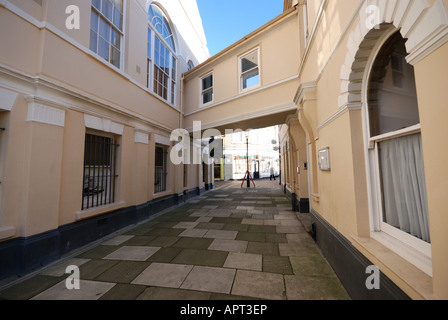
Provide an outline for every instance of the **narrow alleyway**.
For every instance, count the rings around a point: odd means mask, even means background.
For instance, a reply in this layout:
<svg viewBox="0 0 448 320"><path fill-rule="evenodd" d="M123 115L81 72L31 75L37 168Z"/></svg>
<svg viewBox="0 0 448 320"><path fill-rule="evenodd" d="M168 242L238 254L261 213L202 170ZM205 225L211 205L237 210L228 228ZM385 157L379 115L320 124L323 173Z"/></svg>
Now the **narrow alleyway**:
<svg viewBox="0 0 448 320"><path fill-rule="evenodd" d="M257 188L240 188L240 182L218 183L216 189L190 200L184 205L168 210L144 223L111 235L102 241L91 246L10 286L0 289L0 299L22 300L31 299L94 300L98 299L143 300L209 300L238 299L295 300L350 299L331 268L320 253L312 239L290 208L290 204L281 192L278 182L266 180L257 182ZM70 265L78 266L80 271L80 290L70 290L66 289L66 268Z"/></svg>

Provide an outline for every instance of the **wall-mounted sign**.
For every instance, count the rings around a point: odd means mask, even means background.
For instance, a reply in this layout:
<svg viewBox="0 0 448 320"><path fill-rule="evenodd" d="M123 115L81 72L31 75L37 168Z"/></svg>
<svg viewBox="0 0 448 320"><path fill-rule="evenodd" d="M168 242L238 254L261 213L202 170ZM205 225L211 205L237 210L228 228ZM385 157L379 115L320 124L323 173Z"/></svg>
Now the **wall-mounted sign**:
<svg viewBox="0 0 448 320"><path fill-rule="evenodd" d="M331 171L330 160L330 148L326 148L319 151L319 166L320 170L325 171Z"/></svg>

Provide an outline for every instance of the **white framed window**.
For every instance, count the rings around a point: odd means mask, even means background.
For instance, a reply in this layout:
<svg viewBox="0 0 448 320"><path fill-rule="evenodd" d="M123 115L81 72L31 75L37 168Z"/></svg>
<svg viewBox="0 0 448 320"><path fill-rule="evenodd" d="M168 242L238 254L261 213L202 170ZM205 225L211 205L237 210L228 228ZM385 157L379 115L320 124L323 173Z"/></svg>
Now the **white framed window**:
<svg viewBox="0 0 448 320"><path fill-rule="evenodd" d="M373 236L395 250L428 274L432 273L430 260L431 252L429 222L421 131L414 72L414 67L405 61L406 53L405 40L398 31L387 38L375 56L371 66L364 99L366 104L364 111L367 137L367 150L369 173L372 222L373 226Z"/></svg>
<svg viewBox="0 0 448 320"><path fill-rule="evenodd" d="M214 77L213 72L211 72L200 78L201 96L201 106L207 105L211 103L213 103L214 97Z"/></svg>
<svg viewBox="0 0 448 320"><path fill-rule="evenodd" d="M91 22L90 39L90 50L97 54L104 59L116 67L121 69L122 62L122 58L123 28L123 15L124 5L123 0L92 0Z"/></svg>
<svg viewBox="0 0 448 320"><path fill-rule="evenodd" d="M147 84L149 89L172 105L176 105L177 93L177 61L174 35L168 19L162 9L155 4L151 4L148 10L148 20L147 61Z"/></svg>
<svg viewBox="0 0 448 320"><path fill-rule="evenodd" d="M240 92L243 92L247 90L253 89L260 86L260 53L259 48L257 48L243 55L239 59L239 64L240 86Z"/></svg>

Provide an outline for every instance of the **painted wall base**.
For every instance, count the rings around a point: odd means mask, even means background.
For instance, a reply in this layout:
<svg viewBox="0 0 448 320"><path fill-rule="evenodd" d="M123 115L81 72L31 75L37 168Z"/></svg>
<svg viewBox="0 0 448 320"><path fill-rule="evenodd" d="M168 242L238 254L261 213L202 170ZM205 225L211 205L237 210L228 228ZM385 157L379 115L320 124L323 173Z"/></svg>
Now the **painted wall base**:
<svg viewBox="0 0 448 320"><path fill-rule="evenodd" d="M284 184L283 189L283 191L288 200L291 202L291 209L298 212L303 213L309 213L310 208L309 203L309 199L307 198L300 198L296 193L292 193Z"/></svg>
<svg viewBox="0 0 448 320"><path fill-rule="evenodd" d="M366 273L367 266L374 265L364 256L341 234L315 211L311 209L312 235L321 251L336 273L338 277L352 299L357 300L408 300L410 299L404 292L382 273L380 275L380 289L375 289L369 290L366 286L366 280L371 275Z"/></svg>

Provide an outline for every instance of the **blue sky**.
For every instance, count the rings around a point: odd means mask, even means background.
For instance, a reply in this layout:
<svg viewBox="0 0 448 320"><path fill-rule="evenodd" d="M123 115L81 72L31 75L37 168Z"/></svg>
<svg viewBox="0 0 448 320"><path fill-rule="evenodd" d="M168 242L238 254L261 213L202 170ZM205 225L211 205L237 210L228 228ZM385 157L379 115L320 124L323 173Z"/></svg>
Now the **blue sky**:
<svg viewBox="0 0 448 320"><path fill-rule="evenodd" d="M197 2L203 23L209 49L212 56L234 43L271 20L282 13L284 0L197 0Z"/></svg>

